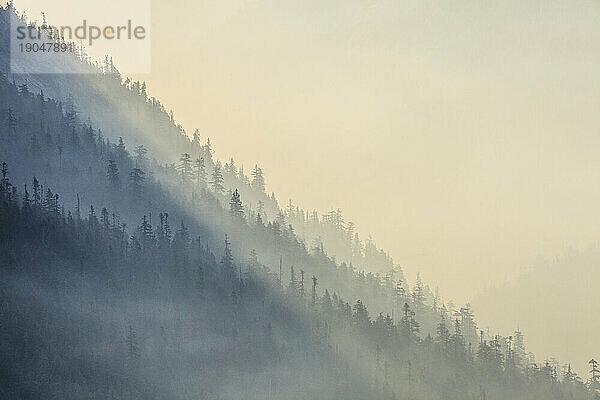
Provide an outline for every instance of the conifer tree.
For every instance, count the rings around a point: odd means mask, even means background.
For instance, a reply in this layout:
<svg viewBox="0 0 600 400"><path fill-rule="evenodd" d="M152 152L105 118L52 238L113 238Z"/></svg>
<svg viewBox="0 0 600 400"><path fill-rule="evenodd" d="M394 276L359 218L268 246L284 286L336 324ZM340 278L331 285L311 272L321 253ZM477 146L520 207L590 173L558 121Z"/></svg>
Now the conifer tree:
<svg viewBox="0 0 600 400"><path fill-rule="evenodd" d="M209 163L208 165L210 165L211 162L212 164L213 157L212 159L213 154L213 150L211 144L210 138L207 138L206 145L205 143L204 150L204 156L205 160Z"/></svg>
<svg viewBox="0 0 600 400"><path fill-rule="evenodd" d="M169 213L160 213L159 216L160 221L159 232L159 245L163 247L168 247L170 244L172 236L172 232L168 221Z"/></svg>
<svg viewBox="0 0 600 400"><path fill-rule="evenodd" d="M199 146L200 144L200 134L198 129L195 129L194 133L193 134L193 138L192 143L193 141L194 145Z"/></svg>
<svg viewBox="0 0 600 400"><path fill-rule="evenodd" d="M411 310L409 305L406 302L403 307L403 314L401 320L401 327L404 335L406 339L414 340L418 339L418 336L420 329L419 323L415 320L415 312Z"/></svg>
<svg viewBox="0 0 600 400"><path fill-rule="evenodd" d="M113 189L118 189L120 185L120 180L118 168L116 162L113 160L109 159L107 162L107 176L109 184L109 186Z"/></svg>
<svg viewBox="0 0 600 400"><path fill-rule="evenodd" d="M179 174L182 184L187 184L191 182L193 177L192 159L189 153L183 153L180 158L180 163L178 167Z"/></svg>
<svg viewBox="0 0 600 400"><path fill-rule="evenodd" d="M254 276L255 272L256 273L259 266L258 256L256 251L255 249L251 249L248 260L248 271L250 276Z"/></svg>
<svg viewBox="0 0 600 400"><path fill-rule="evenodd" d="M369 328L371 324L368 312L366 307L363 302L359 299L352 308L353 310L353 322L356 327L361 330L365 331Z"/></svg>
<svg viewBox="0 0 600 400"><path fill-rule="evenodd" d="M141 242L144 248L149 248L153 246L154 242L154 233L151 224L148 219L146 215L144 215L141 223L138 227L138 231L141 238Z"/></svg>
<svg viewBox="0 0 600 400"><path fill-rule="evenodd" d="M148 152L144 145L139 145L134 148L135 159L134 157L136 167L139 168L146 168L147 164L147 152Z"/></svg>
<svg viewBox="0 0 600 400"><path fill-rule="evenodd" d="M590 386L594 388L595 389L599 389L600 383L600 366L599 368L600 363L594 359L592 358L588 363L590 367L589 374L590 372Z"/></svg>
<svg viewBox="0 0 600 400"><path fill-rule="evenodd" d="M225 235L225 239L224 244L225 244L224 251L221 261L221 263L225 272L229 278L233 278L235 272L234 269L234 263L233 254L231 248L231 244L228 238L228 235Z"/></svg>
<svg viewBox="0 0 600 400"><path fill-rule="evenodd" d="M98 225L98 222L93 205L90 205L90 210L88 216L88 221L89 227L93 229L94 228Z"/></svg>
<svg viewBox="0 0 600 400"><path fill-rule="evenodd" d="M299 289L299 293L302 298L304 298L305 294L304 283L305 272L304 270L300 270L300 276Z"/></svg>
<svg viewBox="0 0 600 400"><path fill-rule="evenodd" d="M260 192L260 193L264 193L265 191L265 185L263 173L262 169L257 166L259 165L255 165L254 169L252 171L252 182L251 184L252 188Z"/></svg>
<svg viewBox="0 0 600 400"><path fill-rule="evenodd" d="M10 185L8 177L8 167L6 162L2 162L2 168L1 172L2 174L2 178L0 182L0 191L6 195L9 191L10 189Z"/></svg>
<svg viewBox="0 0 600 400"><path fill-rule="evenodd" d="M454 333L452 334L451 341L454 353L454 357L457 362L462 360L465 349L465 344L463 335L462 335L460 323L457 318L454 323Z"/></svg>
<svg viewBox="0 0 600 400"><path fill-rule="evenodd" d="M240 195L237 188L232 194L230 201L230 214L235 218L243 218L244 216L244 211L240 196Z"/></svg>
<svg viewBox="0 0 600 400"><path fill-rule="evenodd" d="M233 156L230 160L230 162L225 164L224 168L226 173L230 174L234 176L237 176L237 168L234 161Z"/></svg>
<svg viewBox="0 0 600 400"><path fill-rule="evenodd" d="M298 294L298 284L297 279L294 268L292 265L290 268L290 281L288 287L288 292L289 294L294 296Z"/></svg>
<svg viewBox="0 0 600 400"><path fill-rule="evenodd" d="M17 124L17 120L14 114L12 107L9 107L7 110L6 119L6 123L8 130L12 135L16 134Z"/></svg>
<svg viewBox="0 0 600 400"><path fill-rule="evenodd" d="M33 205L37 207L41 205L41 190L40 185L38 180L34 175L33 180Z"/></svg>
<svg viewBox="0 0 600 400"><path fill-rule="evenodd" d="M206 171L205 167L204 158L200 157L196 159L195 164L195 174L196 184L199 186L203 185L202 186L206 184Z"/></svg>
<svg viewBox="0 0 600 400"><path fill-rule="evenodd" d="M222 173L222 169L220 161L219 162L218 160L213 169L211 185L214 192L218 194L223 194L224 190L225 191L223 174Z"/></svg>
<svg viewBox="0 0 600 400"><path fill-rule="evenodd" d="M109 214L107 209L105 208L107 207L103 207L101 211L101 222L104 229L106 233L108 233L109 227Z"/></svg>
<svg viewBox="0 0 600 400"><path fill-rule="evenodd" d="M424 287L419 273L417 273L416 283L415 284L412 295L414 308L418 311L420 311L424 308L425 296Z"/></svg>
<svg viewBox="0 0 600 400"><path fill-rule="evenodd" d="M450 333L446 322L447 316L447 312L445 308L446 307L442 307L440 314L440 320L437 326L436 331L436 340L441 347L443 351L447 351L450 341Z"/></svg>
<svg viewBox="0 0 600 400"><path fill-rule="evenodd" d="M176 231L174 241L176 243L179 245L184 244L182 245L186 245L189 243L190 239L189 231L182 219L179 229ZM180 252L183 252L183 250L179 249Z"/></svg>
<svg viewBox="0 0 600 400"><path fill-rule="evenodd" d="M121 159L126 158L128 154L125 146L124 141L122 137L119 137L118 142L119 143L115 146L115 150L120 160Z"/></svg>
<svg viewBox="0 0 600 400"><path fill-rule="evenodd" d="M141 199L143 196L145 177L145 172L139 168L135 166L131 171L129 175L129 184L130 190L136 199Z"/></svg>
<svg viewBox="0 0 600 400"><path fill-rule="evenodd" d="M22 203L22 208L24 212L27 212L31 207L31 202L28 190L27 189L27 185L25 185L24 188L24 195Z"/></svg>

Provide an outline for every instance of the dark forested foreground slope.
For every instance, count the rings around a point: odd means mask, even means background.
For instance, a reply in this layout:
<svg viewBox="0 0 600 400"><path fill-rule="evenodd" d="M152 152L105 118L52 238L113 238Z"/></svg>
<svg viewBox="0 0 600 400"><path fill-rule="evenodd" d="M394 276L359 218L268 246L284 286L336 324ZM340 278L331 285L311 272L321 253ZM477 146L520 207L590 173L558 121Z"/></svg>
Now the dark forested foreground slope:
<svg viewBox="0 0 600 400"><path fill-rule="evenodd" d="M0 187L0 395L4 398L74 398L345 399L400 398L427 399L546 399L593 398L597 376L595 372L586 386L574 373L549 362L538 363L526 352L521 332L506 337L478 331L471 308L446 306L419 280L409 289L400 269L370 242L363 244L336 211L320 219L292 206L280 211L274 196L265 195L262 171L256 166L251 180L230 161L224 165L213 159L209 141L201 146L197 133L191 142L156 99L148 99L143 85L121 80L108 60L101 75L0 77L0 162L4 162ZM392 270L384 276L357 271L351 262L363 268ZM8 10L0 9L0 33L5 34ZM3 43L0 47L0 63L6 72L8 60ZM306 240L311 236L323 236L321 241Z"/></svg>

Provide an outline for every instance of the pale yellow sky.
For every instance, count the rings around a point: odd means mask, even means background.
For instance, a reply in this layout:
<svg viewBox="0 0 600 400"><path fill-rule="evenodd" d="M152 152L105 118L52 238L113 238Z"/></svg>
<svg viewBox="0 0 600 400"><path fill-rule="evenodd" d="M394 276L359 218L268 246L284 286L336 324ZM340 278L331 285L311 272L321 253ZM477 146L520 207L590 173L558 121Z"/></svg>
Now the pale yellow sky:
<svg viewBox="0 0 600 400"><path fill-rule="evenodd" d="M339 207L357 224L364 238L369 233L405 267L411 280L418 270L430 284L439 286L442 294L463 302L489 283L513 276L539 256L554 257L568 247L597 242L600 232L600 175L598 158L600 107L600 4L596 1L355 1L183 1L176 2L156 1L152 3L152 74L137 76L149 82L150 92L165 104L190 133L197 128L215 144L218 158L233 157L248 168L257 162L265 169L268 187L284 202L291 198L303 207L323 211Z"/></svg>
<svg viewBox="0 0 600 400"><path fill-rule="evenodd" d="M370 232L407 270L411 279L419 269L427 280L458 301L466 301L475 291L532 263L539 255L551 257L569 247L596 241L600 234L598 148L600 92L599 56L600 42L600 3L591 1L418 1L313 1L295 2L263 1L207 2L153 3L153 74L145 77L155 94L176 110L176 116L189 131L197 127L215 143L219 157L233 156L247 167L258 161L266 169L268 189L275 191L283 202L290 198L306 207L324 210L340 206L365 235Z"/></svg>

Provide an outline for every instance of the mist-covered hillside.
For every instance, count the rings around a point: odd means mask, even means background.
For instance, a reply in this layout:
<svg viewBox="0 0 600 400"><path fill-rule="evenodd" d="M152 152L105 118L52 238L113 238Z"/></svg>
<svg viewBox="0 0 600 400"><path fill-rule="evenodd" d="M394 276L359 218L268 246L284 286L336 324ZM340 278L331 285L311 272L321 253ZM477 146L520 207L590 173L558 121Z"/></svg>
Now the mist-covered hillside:
<svg viewBox="0 0 600 400"><path fill-rule="evenodd" d="M589 382L548 362L536 362L526 348L522 333L510 329L503 335L480 331L470 305L456 306L434 294L419 278L409 287L401 269L370 241L363 243L338 212L312 217L293 205L281 210L274 195L266 195L263 172L257 165L249 177L232 162L215 161L209 140L201 142L198 132L189 139L156 99L148 99L144 85L122 79L108 60L96 75L12 76L7 73L7 52L2 48L0 58L5 73L0 74L0 299L0 394L9 399L45 398L368 399L593 399L596 381ZM13 9L0 9L2 35L6 36L6 22ZM84 59L72 61L96 68ZM384 269L385 275L366 272Z"/></svg>
<svg viewBox="0 0 600 400"><path fill-rule="evenodd" d="M61 74L15 75L10 78L18 84L25 84L34 95L42 91L45 95L64 103L77 102L77 115L83 123L93 121L95 128L101 130L104 137L116 143L121 138L131 151L141 144L146 148L149 158L166 167L175 169L182 154L189 154L192 162L199 158L203 159L208 179L217 166L222 170L224 189L237 189L245 200L246 205L260 212L264 221L277 221L281 225L292 225L297 235L310 245L323 245L324 249L346 263L353 263L357 268L365 270L368 264L370 271L388 275L396 265L385 251L379 249L370 237L361 239L353 223L344 219L339 209L321 214L315 210L305 210L288 200L279 204L273 192L266 192L265 173L259 166L260 160L253 166L236 165L235 160L213 160L214 150L209 137L205 137L199 129L189 133L176 121L173 111L168 109L156 98L149 96L146 83L123 78L109 56L100 63L92 61L86 54L84 49L78 47L78 52L68 59L71 69L87 72L80 74ZM17 13L13 7L12 11L0 10L0 53L0 70L10 76L9 47L9 24L11 12Z"/></svg>
<svg viewBox="0 0 600 400"><path fill-rule="evenodd" d="M506 282L492 286L473 297L473 302L477 309L489 310L491 314L482 317L488 325L491 321L499 329L504 329L509 326L518 326L526 332L532 349L541 357L540 349L547 349L552 356L564 361L568 359L579 372L589 370L589 361L595 354L595 344L599 327L600 302L591 300L596 298L600 290L600 284L598 278L598 268L600 264L600 249L595 245L582 250L570 250L560 257L552 260L540 260L533 266L522 270L516 282Z"/></svg>

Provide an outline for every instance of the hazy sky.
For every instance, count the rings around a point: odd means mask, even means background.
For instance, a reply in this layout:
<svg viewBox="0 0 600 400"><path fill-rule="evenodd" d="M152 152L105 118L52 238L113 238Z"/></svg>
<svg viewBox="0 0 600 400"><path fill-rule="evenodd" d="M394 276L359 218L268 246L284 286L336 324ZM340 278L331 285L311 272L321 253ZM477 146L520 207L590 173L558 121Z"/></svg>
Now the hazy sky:
<svg viewBox="0 0 600 400"><path fill-rule="evenodd" d="M268 190L274 190L282 204L290 198L304 207L321 211L341 207L365 237L369 233L405 267L411 280L417 271L443 294L462 302L492 281L510 277L540 256L553 257L569 247L595 242L600 236L600 175L598 159L600 107L600 3L596 1L397 1L232 1L175 1L152 2L152 74L140 76L190 133L198 127L204 140L209 135L220 158L233 157L248 170L257 161L266 171Z"/></svg>
<svg viewBox="0 0 600 400"><path fill-rule="evenodd" d="M598 159L600 107L600 2L586 1L254 1L153 3L153 74L145 77L154 93L176 111L176 117L189 131L197 127L214 141L219 157L233 157L248 167L258 161L266 171L268 189L276 191L281 202L291 198L303 206L323 210L340 206L364 234L370 233L406 267L412 279L417 269L444 293L462 301L492 280L500 279L533 262L538 255L549 256L560 253L569 245L579 246L598 239L600 231L600 175Z"/></svg>

